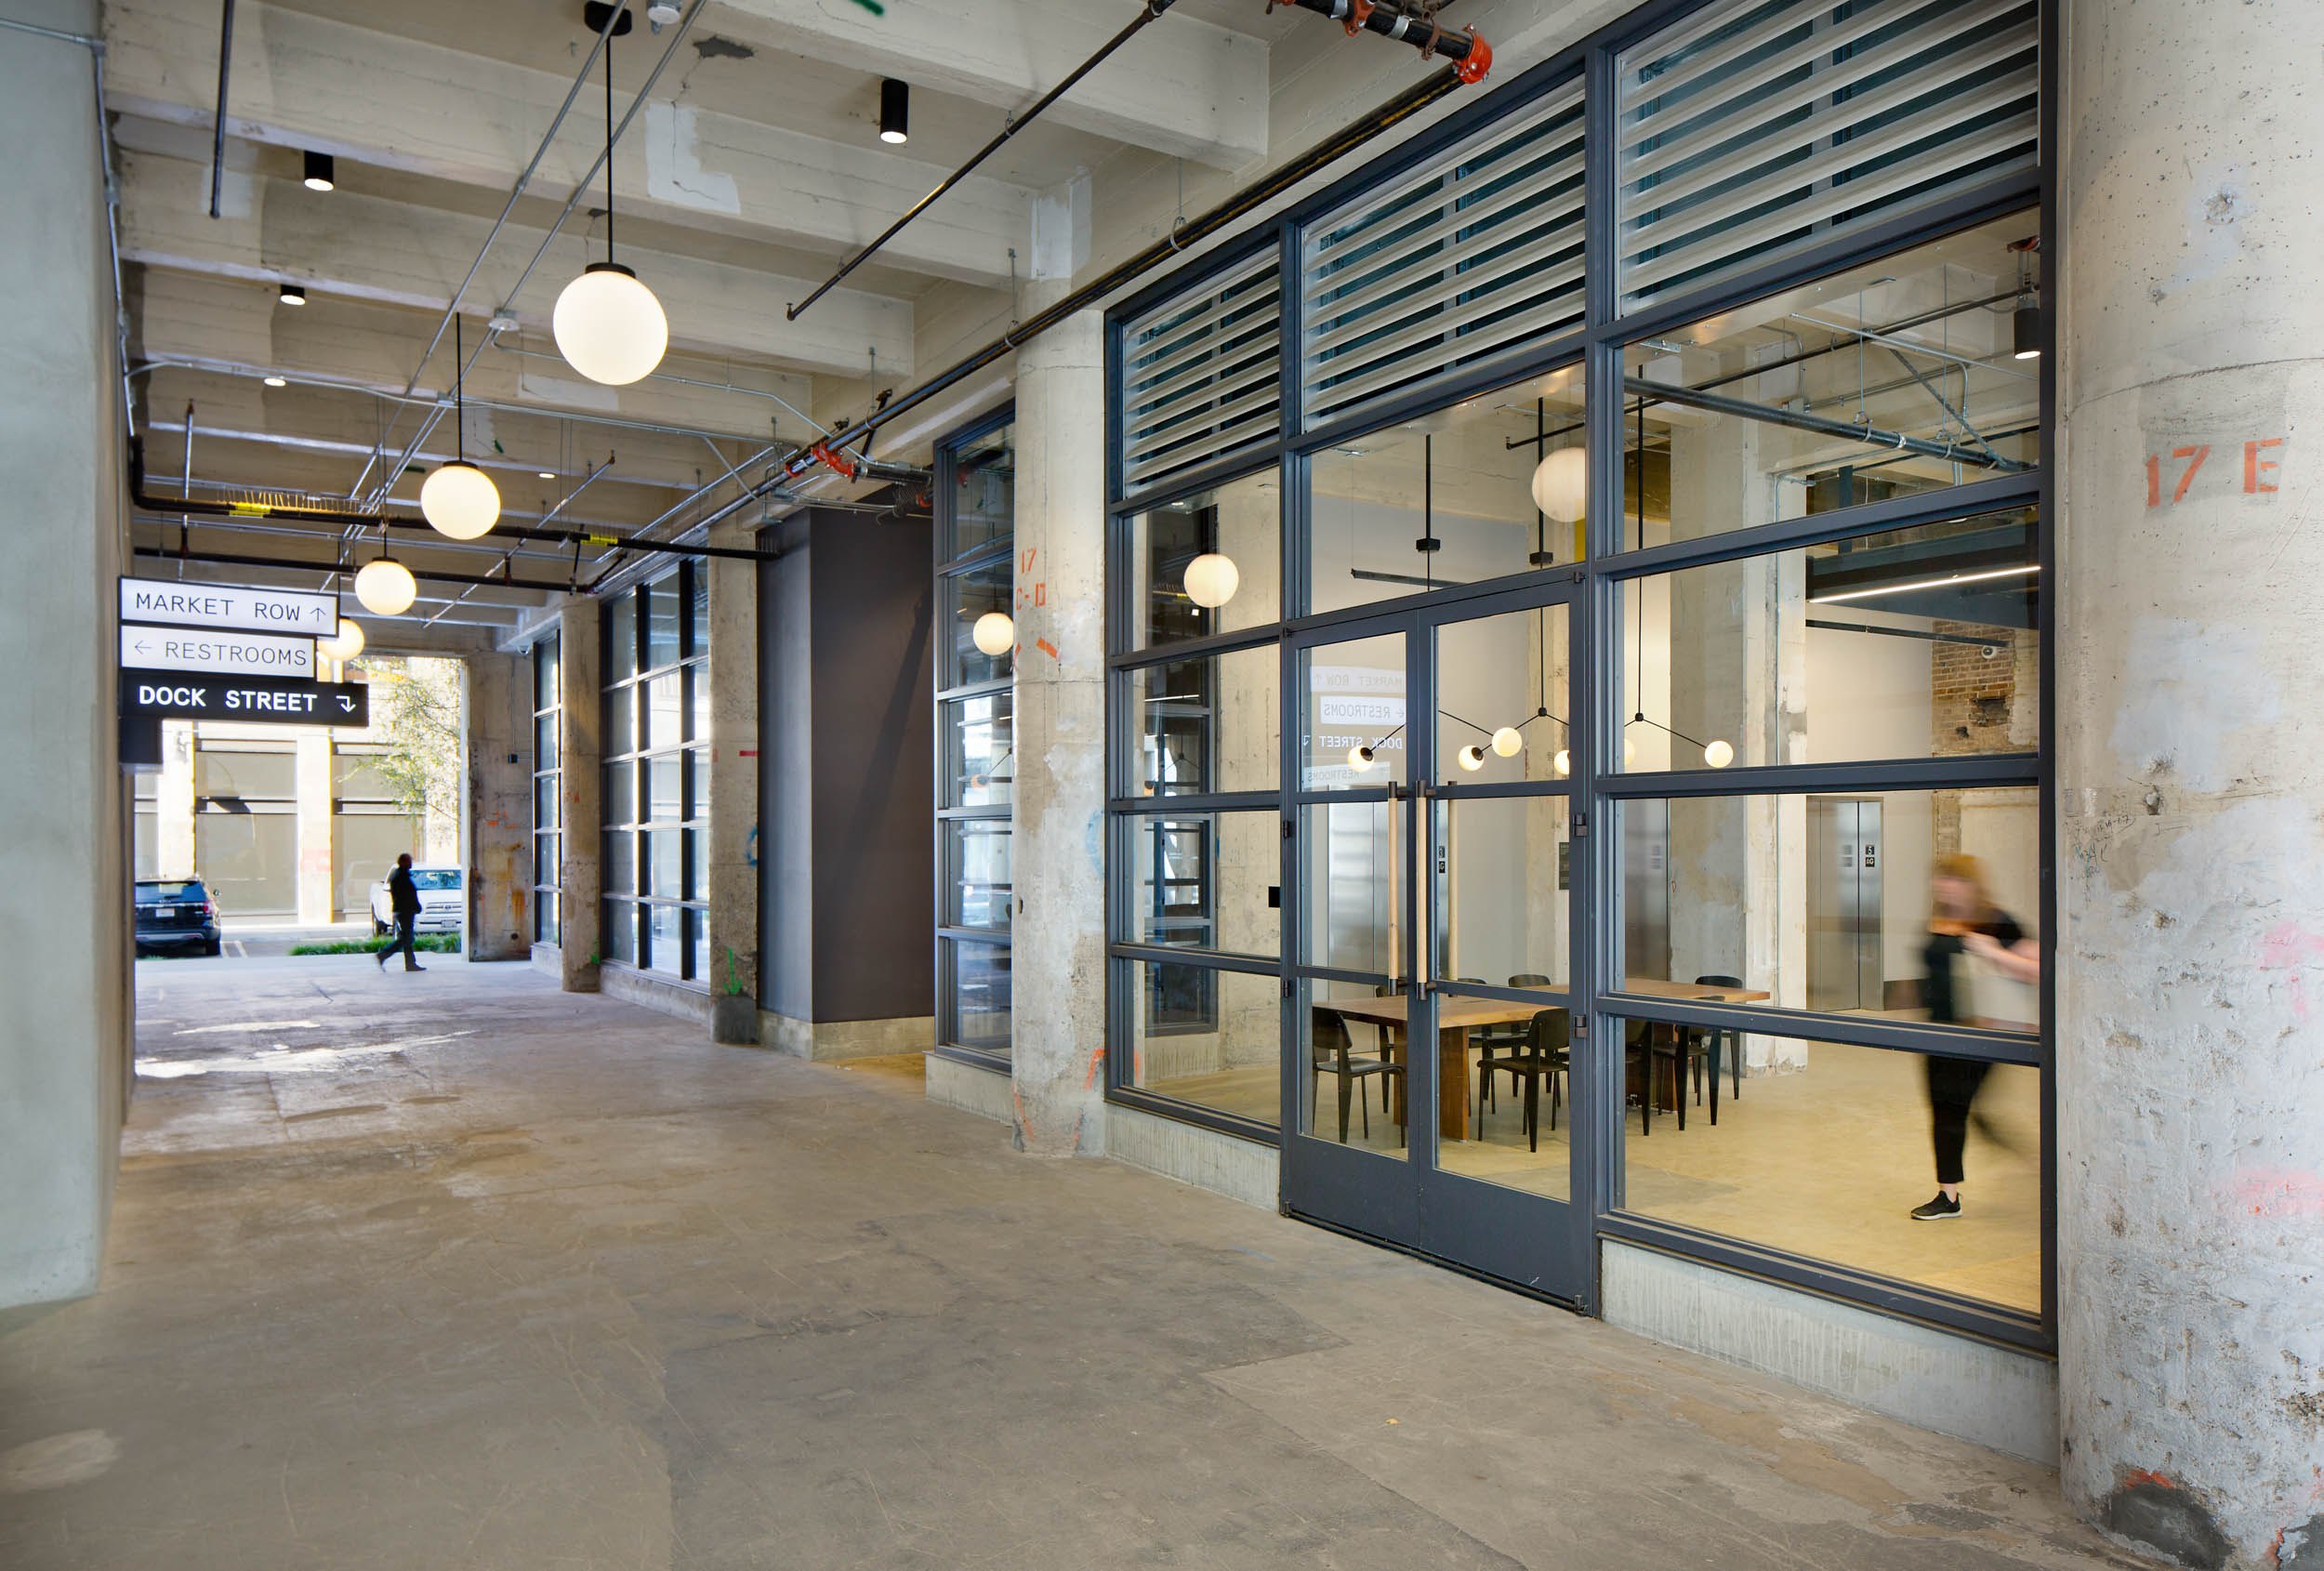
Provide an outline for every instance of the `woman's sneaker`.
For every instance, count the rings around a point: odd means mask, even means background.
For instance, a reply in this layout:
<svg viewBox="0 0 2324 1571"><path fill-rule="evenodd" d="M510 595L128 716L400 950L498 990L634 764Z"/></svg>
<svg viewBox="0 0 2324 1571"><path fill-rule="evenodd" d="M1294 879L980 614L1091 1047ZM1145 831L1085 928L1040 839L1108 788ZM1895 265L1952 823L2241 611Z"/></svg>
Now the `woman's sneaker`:
<svg viewBox="0 0 2324 1571"><path fill-rule="evenodd" d="M1909 1213L1910 1219L1918 1221L1944 1220L1957 1218L1961 1215L1961 1204L1959 1199L1948 1197L1940 1192L1929 1201L1912 1209Z"/></svg>

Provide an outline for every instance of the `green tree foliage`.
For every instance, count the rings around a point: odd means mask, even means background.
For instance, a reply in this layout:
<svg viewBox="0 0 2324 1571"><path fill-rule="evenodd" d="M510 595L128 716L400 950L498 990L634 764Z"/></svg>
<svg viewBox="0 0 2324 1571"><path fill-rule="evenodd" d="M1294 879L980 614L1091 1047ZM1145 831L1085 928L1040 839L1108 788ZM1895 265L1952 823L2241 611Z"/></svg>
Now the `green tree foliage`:
<svg viewBox="0 0 2324 1571"><path fill-rule="evenodd" d="M426 817L456 822L460 803L463 726L463 699L459 663L449 659L379 657L365 661L374 723L388 750L376 759L378 771L390 786L399 805L416 820Z"/></svg>

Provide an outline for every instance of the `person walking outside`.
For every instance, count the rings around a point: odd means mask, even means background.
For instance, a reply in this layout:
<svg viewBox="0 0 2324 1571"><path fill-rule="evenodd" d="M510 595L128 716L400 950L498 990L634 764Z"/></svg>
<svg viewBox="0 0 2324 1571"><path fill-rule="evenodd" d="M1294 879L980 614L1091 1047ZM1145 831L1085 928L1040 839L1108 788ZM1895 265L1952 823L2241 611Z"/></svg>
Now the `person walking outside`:
<svg viewBox="0 0 2324 1571"><path fill-rule="evenodd" d="M1974 1006L1975 973L1967 961L1974 957L2000 976L2029 984L2040 981L2040 948L2014 917L1992 903L1986 890L1982 865L1973 856L1952 855L1939 858L1932 878L1933 907L1924 953L1923 1002L1933 1023L1983 1023ZM1964 1153L1974 1102L1991 1067L1986 1061L1932 1055L1924 1056L1938 1194L1908 1214L1916 1221L1948 1220L1961 1217Z"/></svg>
<svg viewBox="0 0 2324 1571"><path fill-rule="evenodd" d="M396 868L389 875L388 883L395 926L395 941L377 954L378 967L384 971L387 958L400 950L403 953L405 971L425 970L416 958L416 923L423 906L411 873L412 857L408 852L398 855Z"/></svg>

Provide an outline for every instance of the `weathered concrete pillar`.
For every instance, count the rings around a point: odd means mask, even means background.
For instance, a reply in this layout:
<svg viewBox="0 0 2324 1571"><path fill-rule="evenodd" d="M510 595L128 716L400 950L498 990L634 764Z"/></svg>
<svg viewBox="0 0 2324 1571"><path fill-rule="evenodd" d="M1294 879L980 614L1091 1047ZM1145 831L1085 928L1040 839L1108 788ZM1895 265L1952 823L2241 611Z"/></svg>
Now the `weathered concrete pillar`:
<svg viewBox="0 0 2324 1571"><path fill-rule="evenodd" d="M157 782L155 799L156 863L153 872L158 878L181 879L192 877L194 836L193 726L188 721L164 721L163 768Z"/></svg>
<svg viewBox="0 0 2324 1571"><path fill-rule="evenodd" d="M709 986L714 1001L711 1024L714 1040L743 1045L759 1041L758 1011L759 929L759 738L760 667L759 643L759 563L742 560L708 559L709 581L712 775L708 868ZM712 532L711 545L749 548L756 544L756 528L738 522Z"/></svg>
<svg viewBox="0 0 2324 1571"><path fill-rule="evenodd" d="M337 887L333 827L333 757L331 734L325 730L300 731L294 737L298 858L296 887L297 920L303 926L327 925L336 919Z"/></svg>
<svg viewBox="0 0 2324 1571"><path fill-rule="evenodd" d="M1103 1144L1101 1055L1104 1046L1103 745L1105 651L1103 608L1104 540L1103 338L1101 314L1088 310L1027 344L1018 359L1016 533L1017 570L1016 776L1012 819L1013 876L1022 905L1014 919L1012 1076L1022 1146L1040 1156L1100 1153Z"/></svg>
<svg viewBox="0 0 2324 1571"><path fill-rule="evenodd" d="M533 877L531 872L532 718L530 663L525 657L494 654L465 659L464 707L468 736L467 787L463 803L462 857L468 882L467 957L472 960L522 959L529 957Z"/></svg>
<svg viewBox="0 0 2324 1571"><path fill-rule="evenodd" d="M0 319L0 483L9 500L8 549L20 589L0 619L0 733L11 741L0 753L0 1306L70 1298L96 1288L116 1161L128 1054L128 816L116 753L113 575L121 569L121 389L90 54L78 46L14 33L0 49L0 210L7 214L0 282L10 308ZM92 0L0 0L0 14L87 33L99 23Z"/></svg>
<svg viewBox="0 0 2324 1571"><path fill-rule="evenodd" d="M601 954L601 729L602 710L601 686L601 628L598 603L577 599L568 601L560 618L561 781L562 786L559 925L561 984L568 992L598 992Z"/></svg>
<svg viewBox="0 0 2324 1571"><path fill-rule="evenodd" d="M2077 1509L2119 1536L2198 1566L2324 1566L2324 1323L2317 1273L2324 1255L2324 758L2311 722L2324 665L2315 622L2324 537L2306 517L2317 470L2301 432L2324 427L2324 297L2313 276L2324 243L2311 83L2289 63L2324 59L2324 7L2287 3L2228 6L2076 0L2066 14L2062 235L2047 235L2060 328L2061 575L2056 602L2060 938L2057 947L2057 1226L2064 1485Z"/></svg>

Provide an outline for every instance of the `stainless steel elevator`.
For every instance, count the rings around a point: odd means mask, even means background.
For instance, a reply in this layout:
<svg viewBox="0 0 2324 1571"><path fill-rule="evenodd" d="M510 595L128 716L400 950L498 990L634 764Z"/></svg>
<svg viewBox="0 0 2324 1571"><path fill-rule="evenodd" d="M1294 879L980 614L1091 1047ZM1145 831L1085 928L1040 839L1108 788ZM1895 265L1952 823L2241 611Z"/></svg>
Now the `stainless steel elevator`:
<svg viewBox="0 0 2324 1571"><path fill-rule="evenodd" d="M1812 797L1808 799L1808 954L1807 984L1809 1008L1819 1010L1878 1010L1884 1007L1884 973L1882 949L1882 801L1878 799Z"/></svg>

